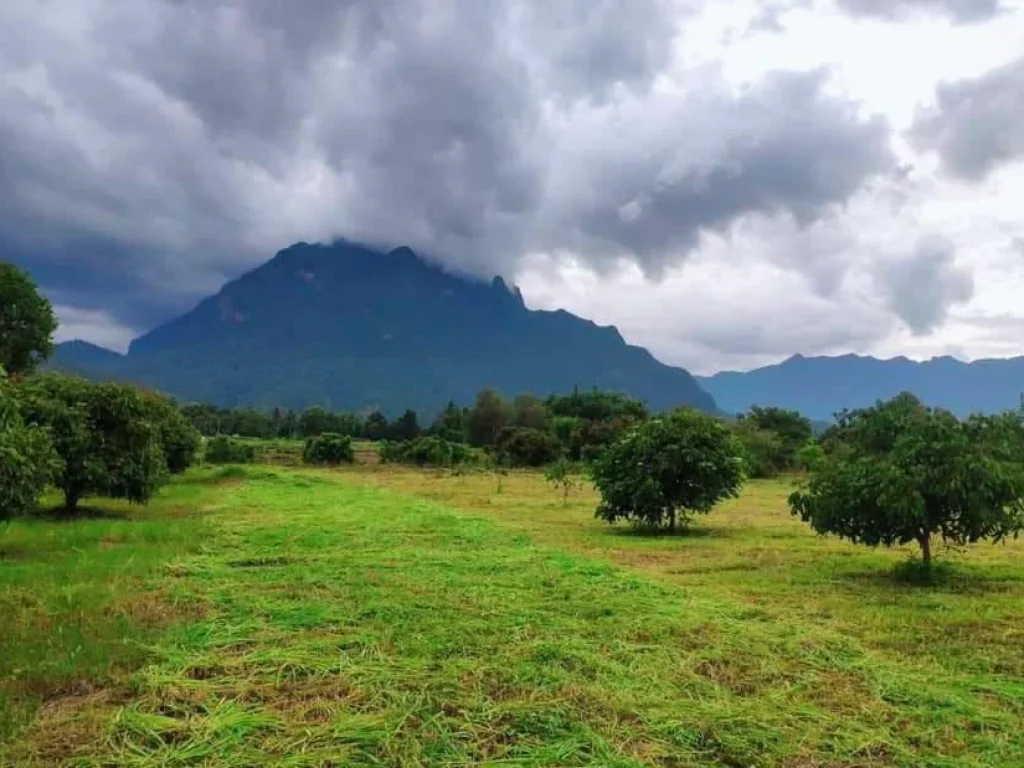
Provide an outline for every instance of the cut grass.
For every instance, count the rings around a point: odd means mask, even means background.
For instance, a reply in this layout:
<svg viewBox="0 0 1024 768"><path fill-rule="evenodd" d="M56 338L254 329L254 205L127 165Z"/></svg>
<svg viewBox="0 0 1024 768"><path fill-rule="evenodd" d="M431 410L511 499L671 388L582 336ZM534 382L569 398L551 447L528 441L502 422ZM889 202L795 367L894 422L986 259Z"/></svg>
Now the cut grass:
<svg viewBox="0 0 1024 768"><path fill-rule="evenodd" d="M1020 622L1024 608L1019 547L977 549L957 560L945 583L925 589L900 583L891 574L905 554L859 550L813 536L784 512L782 484L756 484L740 501L717 510L691 537L643 537L615 532L592 519L593 496L576 493L569 506L535 474L506 476L500 496L491 476L448 477L391 469L303 472L251 470L231 486L202 484L193 474L127 526L159 528L159 550L139 555L138 595L162 594L204 610L190 621L138 623L147 639L143 656L125 655L114 672L84 674L90 689L50 692L30 728L8 740L6 760L13 765L253 765L792 766L1016 766L1024 763ZM0 535L0 549L22 541L0 564L0 584L6 597L22 568L36 569L19 582L42 602L58 601L63 580L48 577L48 566L61 563L94 592L77 607L85 644L119 648L104 624L101 586L141 541L104 567L73 568L74 556L41 545L62 524L41 522ZM43 653L38 639L23 633L0 648L21 656L22 680L35 677L47 658L70 675L66 646ZM19 623L31 621L32 610L13 600L3 607ZM76 546L98 559L103 550L95 531ZM185 498L205 516L174 517L172 510Z"/></svg>

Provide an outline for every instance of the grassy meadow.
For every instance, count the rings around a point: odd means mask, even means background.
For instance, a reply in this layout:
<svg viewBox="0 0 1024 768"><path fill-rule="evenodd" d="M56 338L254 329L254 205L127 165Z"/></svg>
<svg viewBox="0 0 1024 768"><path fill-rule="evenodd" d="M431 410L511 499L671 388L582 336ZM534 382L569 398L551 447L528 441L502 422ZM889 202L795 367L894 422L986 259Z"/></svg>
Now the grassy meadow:
<svg viewBox="0 0 1024 768"><path fill-rule="evenodd" d="M787 513L787 481L750 483L740 499L722 505L684 536L649 536L594 520L595 495L575 488L566 501L536 473L450 475L378 466L316 471L261 466L192 470L143 508L96 501L88 519L18 521L0 530L0 766L212 766L782 766L794 768L873 766L1022 766L1024 758L1024 542L936 551L940 566L933 582L921 585L908 561L912 550L871 550L816 536Z"/></svg>

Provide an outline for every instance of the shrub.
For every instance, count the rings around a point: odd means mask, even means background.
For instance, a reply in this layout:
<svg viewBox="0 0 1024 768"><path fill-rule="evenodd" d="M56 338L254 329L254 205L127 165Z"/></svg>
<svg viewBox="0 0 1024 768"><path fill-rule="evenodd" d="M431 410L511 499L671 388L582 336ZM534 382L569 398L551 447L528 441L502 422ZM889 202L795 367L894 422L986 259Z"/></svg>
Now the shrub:
<svg viewBox="0 0 1024 768"><path fill-rule="evenodd" d="M604 451L593 463L591 472L602 501L595 514L611 523L623 518L645 526L658 527L666 524L674 532L678 523L685 525L690 515L696 513L707 514L721 499L737 496L743 480L742 449L727 427L717 419L692 410L680 410L642 423Z"/></svg>
<svg viewBox="0 0 1024 768"><path fill-rule="evenodd" d="M496 447L497 453L505 457L508 465L519 467L540 467L551 463L559 457L562 451L560 443L552 433L533 428L521 427L506 427L499 433Z"/></svg>
<svg viewBox="0 0 1024 768"><path fill-rule="evenodd" d="M477 454L465 443L448 441L437 436L422 436L411 441L383 441L380 447L380 456L382 463L395 463L419 466L450 467L475 462Z"/></svg>
<svg viewBox="0 0 1024 768"><path fill-rule="evenodd" d="M317 437L309 438L304 445L303 458L304 463L314 465L327 465L336 466L346 463L352 463L355 459L351 436L334 433L324 433Z"/></svg>
<svg viewBox="0 0 1024 768"><path fill-rule="evenodd" d="M792 512L822 534L835 534L856 543L891 546L915 541L920 545L924 566L930 566L932 536L960 545L987 539L1000 540L1024 530L1024 412L1012 412L998 416L975 416L962 422L946 410L927 408L911 395L905 394L874 407L841 414L835 434L835 451L817 456L807 484L789 497Z"/></svg>
<svg viewBox="0 0 1024 768"><path fill-rule="evenodd" d="M208 440L204 455L205 462L213 464L243 464L255 462L255 448L250 444L225 436L221 435Z"/></svg>

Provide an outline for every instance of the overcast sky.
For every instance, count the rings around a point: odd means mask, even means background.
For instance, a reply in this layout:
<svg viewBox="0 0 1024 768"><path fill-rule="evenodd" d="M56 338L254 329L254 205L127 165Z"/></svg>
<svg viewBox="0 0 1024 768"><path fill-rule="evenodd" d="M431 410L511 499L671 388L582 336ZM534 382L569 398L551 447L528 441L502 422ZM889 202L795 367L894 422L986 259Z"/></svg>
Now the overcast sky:
<svg viewBox="0 0 1024 768"><path fill-rule="evenodd" d="M116 349L292 242L346 238L384 246L407 244L456 271L515 280L531 307L562 308L620 328L627 339L697 373L756 367L796 353L984 357L1024 353L1024 0L303 0L5 0L0 6L0 257L29 268L59 309L62 338L81 337Z"/></svg>

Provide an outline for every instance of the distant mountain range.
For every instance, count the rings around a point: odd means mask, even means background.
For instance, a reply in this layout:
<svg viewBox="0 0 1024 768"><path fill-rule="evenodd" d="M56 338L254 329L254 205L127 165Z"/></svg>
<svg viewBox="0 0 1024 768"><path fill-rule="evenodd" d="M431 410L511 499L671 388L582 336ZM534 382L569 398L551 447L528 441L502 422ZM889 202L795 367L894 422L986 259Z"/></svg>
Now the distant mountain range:
<svg viewBox="0 0 1024 768"><path fill-rule="evenodd" d="M716 404L685 370L661 363L643 348L628 345L614 327L602 327L564 311L536 311L526 308L520 294L497 277L489 284L451 275L417 257L408 247L384 253L342 241L329 245L296 244L278 253L272 260L233 281L187 313L133 341L126 356L80 341L59 344L49 366L93 377L132 381L172 394L182 401L237 406L304 408L316 404L339 410L379 409L391 415L410 407L425 415L441 409L449 399L468 405L482 387L492 387L510 396L526 392L542 395L594 388L616 391L644 400L656 411L686 404L712 412Z"/></svg>
<svg viewBox="0 0 1024 768"><path fill-rule="evenodd" d="M982 360L966 363L950 357L939 357L922 363L902 357L886 360L854 355L831 357L805 357L796 355L779 364L747 372L725 372L696 379L713 397L721 409L730 412L741 412L753 405L771 405L794 409L815 420L828 420L841 409L864 407L906 391L912 392L927 404L946 408L961 416L976 412L996 412L1019 407L1024 387L1024 357Z"/></svg>

